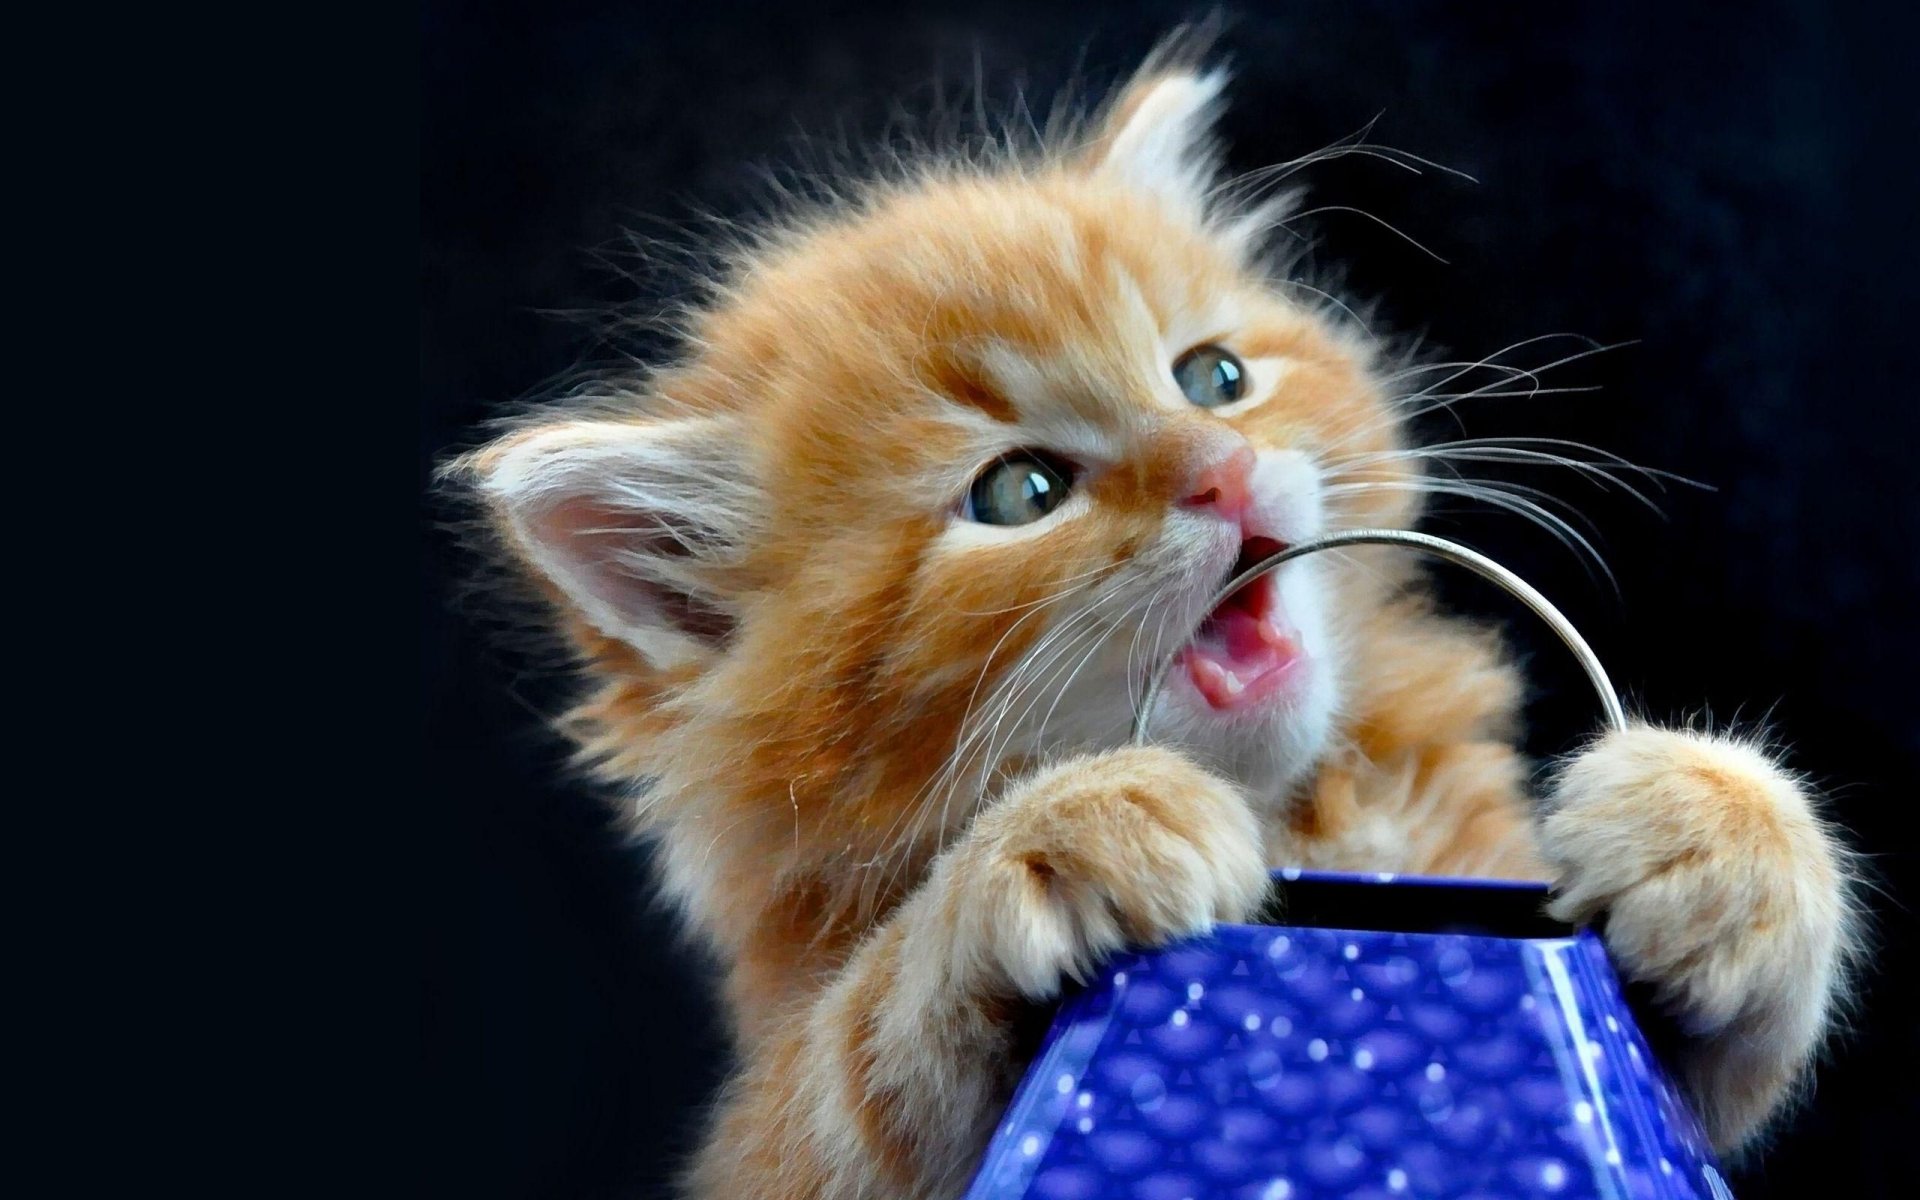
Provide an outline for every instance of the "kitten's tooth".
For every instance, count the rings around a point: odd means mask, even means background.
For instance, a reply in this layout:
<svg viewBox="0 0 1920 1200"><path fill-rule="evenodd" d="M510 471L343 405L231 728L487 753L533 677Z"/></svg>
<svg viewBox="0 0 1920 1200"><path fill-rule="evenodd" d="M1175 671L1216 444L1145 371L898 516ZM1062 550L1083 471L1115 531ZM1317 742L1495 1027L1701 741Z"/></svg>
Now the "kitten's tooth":
<svg viewBox="0 0 1920 1200"><path fill-rule="evenodd" d="M1245 686L1236 674L1232 671L1223 669L1224 682L1228 698L1238 697L1244 690Z"/></svg>
<svg viewBox="0 0 1920 1200"><path fill-rule="evenodd" d="M1301 651L1298 633L1284 619L1277 610L1263 617L1258 626L1258 634L1262 642L1287 657L1298 655Z"/></svg>
<svg viewBox="0 0 1920 1200"><path fill-rule="evenodd" d="M1196 654L1189 659L1190 677L1198 690L1210 706L1218 708L1230 703L1237 693L1238 681L1222 664L1210 657Z"/></svg>
<svg viewBox="0 0 1920 1200"><path fill-rule="evenodd" d="M1225 681L1229 676L1225 668L1213 659L1197 655L1192 660L1191 667L1196 683L1201 685L1203 691L1224 689Z"/></svg>

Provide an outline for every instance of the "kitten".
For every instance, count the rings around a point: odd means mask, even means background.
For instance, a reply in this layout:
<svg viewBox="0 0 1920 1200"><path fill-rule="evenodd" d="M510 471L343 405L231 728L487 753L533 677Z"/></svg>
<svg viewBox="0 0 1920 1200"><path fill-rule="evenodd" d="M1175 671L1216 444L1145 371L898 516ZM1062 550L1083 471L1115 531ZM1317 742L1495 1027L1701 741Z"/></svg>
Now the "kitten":
<svg viewBox="0 0 1920 1200"><path fill-rule="evenodd" d="M545 592L593 682L566 727L659 849L666 887L726 965L725 994L741 1061L688 1182L696 1197L953 1196L963 1188L1019 1075L1019 1019L1124 943L1157 944L1250 914L1272 864L1551 879L1562 918L1606 917L1606 939L1623 973L1651 984L1691 1036L1679 1065L1719 1148L1739 1148L1777 1109L1820 1045L1849 933L1842 855L1797 782L1752 744L1643 725L1601 738L1567 763L1538 807L1513 744L1520 684L1495 635L1433 611L1409 555L1377 550L1300 560L1207 613L1208 595L1247 557L1339 527L1412 525L1422 468L1370 344L1284 294L1260 262L1274 209L1226 203L1209 134L1224 78L1163 52L1098 117L1038 152L983 164L937 161L764 235L688 324L678 360L594 405L544 413L459 463L510 555ZM1188 638L1152 720L1159 748L1124 748L1142 672Z"/></svg>

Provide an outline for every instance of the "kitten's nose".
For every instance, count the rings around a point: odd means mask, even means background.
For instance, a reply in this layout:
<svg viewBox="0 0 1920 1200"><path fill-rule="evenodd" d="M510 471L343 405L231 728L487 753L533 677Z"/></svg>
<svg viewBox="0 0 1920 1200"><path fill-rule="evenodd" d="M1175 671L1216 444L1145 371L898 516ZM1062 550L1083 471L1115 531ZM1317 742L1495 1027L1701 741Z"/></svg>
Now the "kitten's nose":
<svg viewBox="0 0 1920 1200"><path fill-rule="evenodd" d="M1251 475L1256 462L1256 455L1250 446L1242 441L1228 453L1209 462L1200 469L1188 486L1188 494L1182 502L1184 506L1215 509L1224 519L1238 523L1249 501Z"/></svg>

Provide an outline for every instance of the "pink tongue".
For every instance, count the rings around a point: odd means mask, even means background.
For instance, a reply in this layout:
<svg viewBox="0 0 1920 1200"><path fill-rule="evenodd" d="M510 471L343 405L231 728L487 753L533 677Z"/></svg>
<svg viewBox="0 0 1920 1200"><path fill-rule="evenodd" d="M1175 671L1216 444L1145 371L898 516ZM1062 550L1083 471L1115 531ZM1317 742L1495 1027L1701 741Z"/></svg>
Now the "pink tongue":
<svg viewBox="0 0 1920 1200"><path fill-rule="evenodd" d="M1201 639L1188 648L1186 663L1190 677L1211 706L1217 709L1242 707L1267 697L1286 678L1288 668L1301 654L1296 635L1264 622L1239 605L1226 604L1208 620Z"/></svg>
<svg viewBox="0 0 1920 1200"><path fill-rule="evenodd" d="M1271 649L1261 636L1260 621L1250 612L1235 605L1225 608L1208 622L1209 627L1221 636L1227 657L1238 660L1248 660Z"/></svg>

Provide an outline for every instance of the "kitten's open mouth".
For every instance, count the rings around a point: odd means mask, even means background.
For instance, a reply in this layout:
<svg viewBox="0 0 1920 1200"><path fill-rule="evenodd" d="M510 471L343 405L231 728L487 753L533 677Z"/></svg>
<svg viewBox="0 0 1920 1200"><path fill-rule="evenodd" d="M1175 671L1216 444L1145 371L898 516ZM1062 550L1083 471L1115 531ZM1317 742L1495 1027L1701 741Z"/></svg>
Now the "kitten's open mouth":
<svg viewBox="0 0 1920 1200"><path fill-rule="evenodd" d="M1195 637L1182 653L1181 662L1200 694L1215 710L1239 710L1254 706L1277 692L1303 658L1299 636L1280 604L1277 573L1267 573L1232 593L1207 616ZM1282 548L1282 542L1258 536L1245 539L1229 579Z"/></svg>

